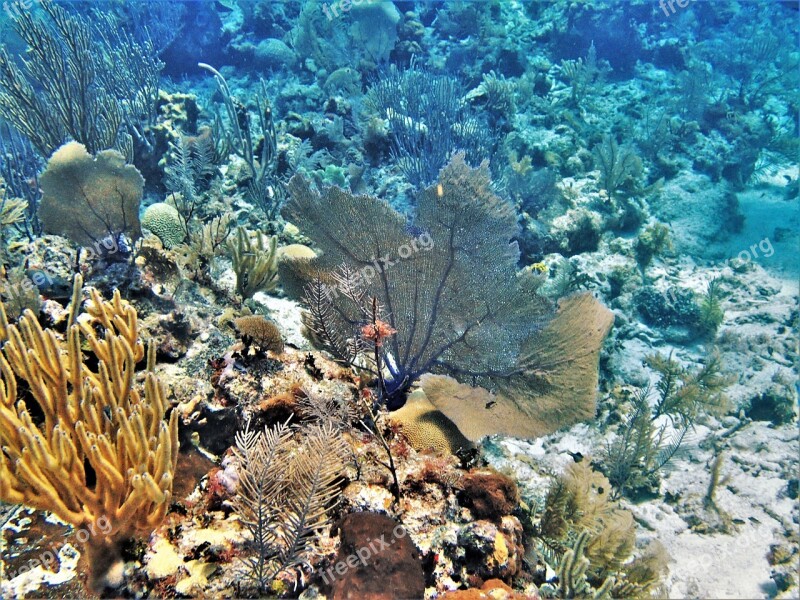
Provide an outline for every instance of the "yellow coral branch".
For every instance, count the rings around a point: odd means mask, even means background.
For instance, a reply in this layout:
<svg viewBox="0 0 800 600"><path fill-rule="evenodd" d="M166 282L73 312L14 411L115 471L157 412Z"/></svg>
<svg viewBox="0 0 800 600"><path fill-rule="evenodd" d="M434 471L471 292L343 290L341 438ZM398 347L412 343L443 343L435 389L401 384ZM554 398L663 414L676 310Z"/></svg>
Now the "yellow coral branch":
<svg viewBox="0 0 800 600"><path fill-rule="evenodd" d="M168 407L163 386L152 371L155 355L149 352L143 398L135 383L136 366L146 355L140 338L136 311L116 292L109 302L92 289L83 314L79 309L83 295L81 277L76 275L65 338L42 328L33 312L26 311L16 324L9 324L4 307L0 302L0 423L0 500L50 511L79 528L106 518L112 526L107 539L118 540L139 533L149 533L163 518L168 507L178 452L177 416L174 412L164 421ZM82 348L89 348L98 361L94 370L86 363ZM87 467L91 470L95 485L87 487ZM37 405L40 410L30 413L27 407ZM24 380L25 386L19 387L17 380Z"/></svg>

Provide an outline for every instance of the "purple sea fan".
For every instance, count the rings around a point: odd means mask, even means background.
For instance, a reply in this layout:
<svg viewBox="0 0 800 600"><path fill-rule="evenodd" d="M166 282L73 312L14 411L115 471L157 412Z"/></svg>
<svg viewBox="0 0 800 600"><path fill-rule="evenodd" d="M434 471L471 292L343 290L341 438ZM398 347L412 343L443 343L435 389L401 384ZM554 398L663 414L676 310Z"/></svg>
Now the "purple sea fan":
<svg viewBox="0 0 800 600"><path fill-rule="evenodd" d="M291 197L284 213L322 249L321 255L303 268L304 274L319 273L306 285L307 324L315 342L340 361L369 370L372 349L359 334L369 320L369 304L376 298L383 318L395 332L381 347L380 363L388 370L382 399L392 408L401 405L409 388L427 373L448 375L465 384L483 386L491 390L516 390L533 382L540 395L561 393L547 387L547 381L561 381L554 370L571 364L569 357L542 352L555 365L537 364L530 346L558 325L554 305L536 293L537 282L529 275L518 272L517 219L512 206L492 192L487 165L474 169L467 165L459 154L442 171L438 182L420 194L414 226L428 232L433 243L426 252L399 252L413 243L406 219L381 200L367 196L356 196L335 187L315 193L299 175L288 184ZM579 402L593 406L599 346L611 323L610 313L591 297L580 305L589 317L597 310L603 315L591 344L576 349L580 355L590 356L589 377L576 377ZM526 414L535 413L534 400L511 393L490 403L492 408L510 403ZM375 257L387 257L381 269L374 269ZM336 281L337 294L331 294L326 282ZM372 268L371 277L355 277ZM588 410L572 411L582 419ZM574 404L567 397L563 406Z"/></svg>

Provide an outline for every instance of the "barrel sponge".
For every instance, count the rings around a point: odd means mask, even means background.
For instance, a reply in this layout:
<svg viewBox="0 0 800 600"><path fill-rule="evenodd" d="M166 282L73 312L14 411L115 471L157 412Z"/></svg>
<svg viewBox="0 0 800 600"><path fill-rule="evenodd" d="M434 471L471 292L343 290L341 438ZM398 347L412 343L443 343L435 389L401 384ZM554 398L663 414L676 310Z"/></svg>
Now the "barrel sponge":
<svg viewBox="0 0 800 600"><path fill-rule="evenodd" d="M430 403L422 389L418 389L411 394L403 407L390 413L390 421L394 424L399 425L404 436L415 450L424 451L432 449L438 453L456 455L474 448L474 444L465 437L451 420Z"/></svg>
<svg viewBox="0 0 800 600"><path fill-rule="evenodd" d="M142 219L142 227L149 230L159 238L166 248L170 248L183 242L185 236L180 215L176 208L169 204L164 202L159 202L151 205L145 210Z"/></svg>

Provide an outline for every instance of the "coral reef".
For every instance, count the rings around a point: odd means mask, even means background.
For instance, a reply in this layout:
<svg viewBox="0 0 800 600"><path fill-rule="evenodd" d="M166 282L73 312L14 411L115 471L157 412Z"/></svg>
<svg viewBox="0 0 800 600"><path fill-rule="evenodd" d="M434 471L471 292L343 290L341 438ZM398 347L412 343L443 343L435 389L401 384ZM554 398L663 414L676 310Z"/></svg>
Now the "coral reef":
<svg viewBox="0 0 800 600"><path fill-rule="evenodd" d="M326 0L199 0L191 8L172 0L89 2L8 0L0 16L0 402L0 597L53 597L504 598L797 597L798 583L798 312L798 67L796 9L787 3L509 2L421 2Z"/></svg>

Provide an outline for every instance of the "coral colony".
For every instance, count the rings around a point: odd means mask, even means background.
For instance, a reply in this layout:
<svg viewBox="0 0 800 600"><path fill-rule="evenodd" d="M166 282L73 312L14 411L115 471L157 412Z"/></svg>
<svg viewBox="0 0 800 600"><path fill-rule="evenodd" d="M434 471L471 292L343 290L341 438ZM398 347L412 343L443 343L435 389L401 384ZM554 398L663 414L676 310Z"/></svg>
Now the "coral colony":
<svg viewBox="0 0 800 600"><path fill-rule="evenodd" d="M309 598L377 600L731 598L795 598L798 593L798 346L798 89L800 78L796 8L785 2L406 0L145 0L99 3L61 0L7 0L0 21L0 598Z"/></svg>

